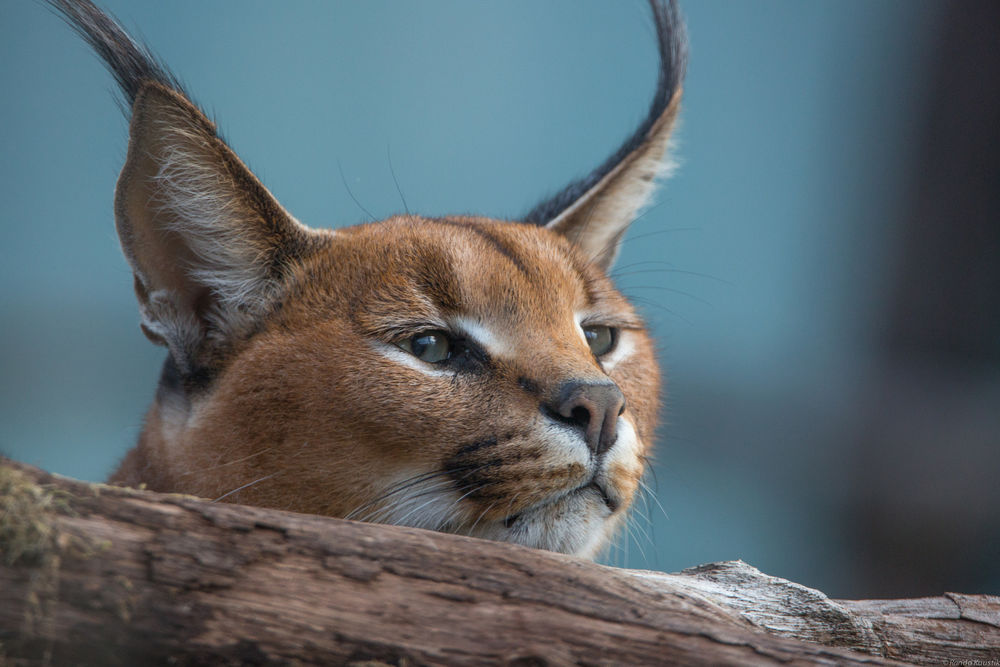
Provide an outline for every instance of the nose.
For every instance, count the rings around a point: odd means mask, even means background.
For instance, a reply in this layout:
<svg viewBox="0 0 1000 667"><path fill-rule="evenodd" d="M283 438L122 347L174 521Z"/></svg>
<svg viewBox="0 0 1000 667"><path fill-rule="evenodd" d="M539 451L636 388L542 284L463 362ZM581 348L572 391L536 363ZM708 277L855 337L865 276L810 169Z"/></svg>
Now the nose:
<svg viewBox="0 0 1000 667"><path fill-rule="evenodd" d="M543 405L543 410L559 420L577 427L583 432L588 448L598 457L613 446L617 436L617 419L625 410L625 397L616 384L610 383L593 383L581 381L566 381L559 387L555 400Z"/></svg>

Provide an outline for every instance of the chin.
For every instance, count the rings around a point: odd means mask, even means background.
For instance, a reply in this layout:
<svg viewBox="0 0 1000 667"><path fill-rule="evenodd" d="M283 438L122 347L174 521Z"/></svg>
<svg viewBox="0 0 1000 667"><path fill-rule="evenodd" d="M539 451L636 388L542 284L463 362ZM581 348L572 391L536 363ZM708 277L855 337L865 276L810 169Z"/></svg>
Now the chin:
<svg viewBox="0 0 1000 667"><path fill-rule="evenodd" d="M528 509L514 516L482 526L468 534L471 536L519 544L525 546L564 553L591 560L604 548L626 514L623 508L612 511L601 492L589 487L574 491L562 497Z"/></svg>

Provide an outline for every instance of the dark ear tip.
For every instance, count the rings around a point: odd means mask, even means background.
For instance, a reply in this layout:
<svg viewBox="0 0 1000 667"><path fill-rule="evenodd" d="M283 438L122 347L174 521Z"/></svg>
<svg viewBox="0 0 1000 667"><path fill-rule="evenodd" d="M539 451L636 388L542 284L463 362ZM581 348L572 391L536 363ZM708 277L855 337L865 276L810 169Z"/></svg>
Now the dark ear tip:
<svg viewBox="0 0 1000 667"><path fill-rule="evenodd" d="M542 226L547 225L569 209L643 144L659 119L665 116L672 109L676 112L676 102L679 98L687 63L687 41L685 25L676 0L649 0L655 26L659 58L659 70L656 89L645 118L617 150L588 175L570 183L559 192L538 204L520 219L525 222Z"/></svg>
<svg viewBox="0 0 1000 667"><path fill-rule="evenodd" d="M88 43L117 81L127 106L133 103L141 86L148 80L154 80L169 88L182 92L182 87L177 79L152 53L146 46L131 37L113 16L103 11L89 0L44 0L51 7Z"/></svg>

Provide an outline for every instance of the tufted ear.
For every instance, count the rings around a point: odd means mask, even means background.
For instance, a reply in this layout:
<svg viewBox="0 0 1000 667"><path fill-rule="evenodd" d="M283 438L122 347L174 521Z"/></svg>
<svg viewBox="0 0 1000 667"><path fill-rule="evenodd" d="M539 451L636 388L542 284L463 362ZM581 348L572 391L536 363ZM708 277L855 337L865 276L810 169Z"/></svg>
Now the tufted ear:
<svg viewBox="0 0 1000 667"><path fill-rule="evenodd" d="M133 270L143 329L149 338L168 347L182 372L193 370L215 351L211 349L247 334L277 296L290 263L307 248L311 233L288 214L217 134L214 125L182 94L154 81L142 86L133 103L128 154L117 185L115 200L116 226L127 259Z"/></svg>
<svg viewBox="0 0 1000 667"><path fill-rule="evenodd" d="M119 84L126 108L131 111L129 148L115 192L116 226L123 250L132 271L145 334L152 340L169 348L175 367L184 377L203 377L237 338L249 335L274 302L294 264L320 234L304 227L288 214L217 133L216 127L183 91L179 83L144 46L133 40L115 20L86 0L48 0L100 56Z"/></svg>
<svg viewBox="0 0 1000 667"><path fill-rule="evenodd" d="M525 221L544 226L566 236L602 269L608 270L616 258L622 238L629 225L650 201L657 185L657 179L668 170L664 160L680 104L683 78L686 65L686 40L684 26L675 0L650 0L657 34L660 63L657 89L646 118L617 151L589 175L570 184L559 193L538 205L525 217Z"/></svg>

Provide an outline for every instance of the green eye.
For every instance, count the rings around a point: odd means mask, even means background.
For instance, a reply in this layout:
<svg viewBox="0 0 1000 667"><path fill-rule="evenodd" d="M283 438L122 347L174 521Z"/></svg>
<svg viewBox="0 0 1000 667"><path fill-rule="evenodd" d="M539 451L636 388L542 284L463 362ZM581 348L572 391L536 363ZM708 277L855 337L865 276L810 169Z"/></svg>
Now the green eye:
<svg viewBox="0 0 1000 667"><path fill-rule="evenodd" d="M421 360L430 363L437 363L448 359L451 351L451 340L445 332L440 330L427 330L414 335L397 343L399 347Z"/></svg>
<svg viewBox="0 0 1000 667"><path fill-rule="evenodd" d="M614 348L617 341L618 334L616 329L610 327L599 325L582 327L589 346L592 352L595 356L600 357L608 353Z"/></svg>

